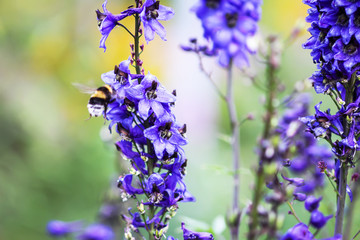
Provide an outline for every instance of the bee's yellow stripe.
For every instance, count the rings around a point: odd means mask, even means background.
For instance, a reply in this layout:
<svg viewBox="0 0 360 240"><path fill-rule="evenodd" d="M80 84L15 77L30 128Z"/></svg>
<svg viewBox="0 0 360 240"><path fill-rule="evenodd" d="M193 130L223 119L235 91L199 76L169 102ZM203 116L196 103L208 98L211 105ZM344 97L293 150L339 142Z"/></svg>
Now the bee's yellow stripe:
<svg viewBox="0 0 360 240"><path fill-rule="evenodd" d="M95 97L103 99L106 99L106 94L104 92L100 91L97 90L92 96L91 94L91 98Z"/></svg>

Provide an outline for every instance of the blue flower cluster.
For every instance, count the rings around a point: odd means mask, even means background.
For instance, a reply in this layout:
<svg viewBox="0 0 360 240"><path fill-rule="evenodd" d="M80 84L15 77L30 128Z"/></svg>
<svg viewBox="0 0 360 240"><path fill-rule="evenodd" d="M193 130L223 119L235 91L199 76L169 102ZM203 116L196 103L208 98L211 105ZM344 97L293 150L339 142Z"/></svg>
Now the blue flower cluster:
<svg viewBox="0 0 360 240"><path fill-rule="evenodd" d="M360 91L358 77L358 72L360 65L359 45L360 39L358 32L360 25L359 18L360 10L358 1L340 0L304 0L304 3L311 7L308 11L309 15L306 19L311 25L309 31L312 35L304 45L304 47L312 50L311 54L319 70L314 73L311 78L316 92L330 94L339 111L332 115L329 108L326 112L320 110L320 103L315 106L315 115L302 118L301 121L307 125L308 129L314 136L323 138L331 144L333 152L338 159L344 162L352 164L352 160L355 153L359 148L357 141L360 131L359 113L360 95ZM337 140L333 141L332 135L338 136Z"/></svg>
<svg viewBox="0 0 360 240"><path fill-rule="evenodd" d="M311 213L309 224L316 229L320 229L324 227L329 219L332 218L332 215L328 216L324 216L322 212L318 210L320 201L323 199L321 197L317 198L313 196L309 196L306 200L304 205L305 209ZM300 222L288 230L281 238L281 240L311 240L315 238L309 229L309 226L301 222ZM341 235L336 235L336 236L322 240L338 240L342 239Z"/></svg>
<svg viewBox="0 0 360 240"><path fill-rule="evenodd" d="M103 74L102 78L115 92L105 114L106 118L110 123L109 127L111 131L114 127L122 139L116 143L117 148L122 154L125 159L129 159L131 166L130 173L120 177L118 181L118 185L125 199L131 197L138 199L141 211L133 213L129 210L130 216L123 216L128 224L136 228L149 228L153 223L155 230L159 231L165 227L170 215L174 214L178 208L177 203L181 201L185 202L194 200L193 196L187 191L183 178L187 161L182 146L188 143L185 137L186 126L177 123L171 109L176 99L175 93L168 93L155 76L148 74L144 76L131 74L129 68L130 60L125 60L114 71ZM140 216L145 213L145 206L153 207L155 214L150 218L145 220ZM140 200L141 195L145 198ZM167 218L163 217L168 214Z"/></svg>
<svg viewBox="0 0 360 240"><path fill-rule="evenodd" d="M292 204L293 200L304 202L306 206L313 201L311 195L319 188L323 186L324 182L325 171L334 169L331 159L332 155L331 151L328 147L319 145L311 133L304 132L306 128L299 119L299 116L306 116L308 113L308 108L311 100L309 94L299 93L295 93L288 97L283 101L285 108L282 117L279 119L277 127L271 133L271 137L267 140L260 141L261 147L265 153L263 157L263 164L266 172L265 181L268 188L272 190L265 195L265 201L271 205L271 211L277 211L280 205L285 203ZM264 210L258 210L259 223L262 232L267 232L275 237L277 229L276 224L272 223L270 219L271 213ZM315 216L321 217L321 213L316 212ZM290 232L298 230L298 226L293 230L289 230ZM301 238L283 238L286 239L303 239ZM323 217L319 220L323 222ZM299 236L297 232L294 236Z"/></svg>
<svg viewBox="0 0 360 240"><path fill-rule="evenodd" d="M257 23L261 15L261 10L260 6L262 2L261 0L199 0L197 4L193 8L193 10L201 21L204 32L204 37L211 41L212 45L211 51L206 48L207 55L215 54L219 54L219 62L221 66L226 67L232 61L240 68L249 65L247 55L250 53L255 53L254 40L253 38L257 31L258 26Z"/></svg>
<svg viewBox="0 0 360 240"><path fill-rule="evenodd" d="M312 193L318 187L323 186L324 170L327 169L331 171L334 167L333 161L331 161L332 153L328 147L319 145L313 135L305 131L306 128L299 119L299 117L309 115L308 110L311 98L308 94L293 94L286 102L286 109L277 127L276 131L280 136L277 153L279 154L280 160L291 172L306 179L302 185L297 188L297 192L301 192L307 194Z"/></svg>
<svg viewBox="0 0 360 240"><path fill-rule="evenodd" d="M323 93L333 88L339 87L338 84L349 79L353 73L359 70L360 53L359 48L360 37L359 33L360 27L359 17L360 11L358 1L342 0L303 0L303 2L311 7L308 11L309 15L306 19L312 25L308 30L312 35L304 45L304 48L311 49L311 53L314 63L317 63L319 70L315 72L311 78L317 93Z"/></svg>

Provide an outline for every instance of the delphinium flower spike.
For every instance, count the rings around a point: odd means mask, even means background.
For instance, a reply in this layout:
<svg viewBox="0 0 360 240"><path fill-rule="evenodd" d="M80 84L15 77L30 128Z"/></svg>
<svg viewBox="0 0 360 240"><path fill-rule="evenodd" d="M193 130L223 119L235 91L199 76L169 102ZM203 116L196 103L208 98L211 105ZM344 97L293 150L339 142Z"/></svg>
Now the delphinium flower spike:
<svg viewBox="0 0 360 240"><path fill-rule="evenodd" d="M359 135L359 82L358 78L360 66L360 59L359 55L360 49L360 40L358 32L359 24L357 20L359 16L359 5L358 1L339 0L303 0L303 2L311 7L308 11L309 15L306 19L312 25L309 29L311 36L306 43L303 44L304 48L311 49L311 55L318 69L310 78L317 93L323 93L329 95L336 106L337 113L330 114L330 110L324 112L320 111L318 104L316 107L316 114L303 119L310 131L317 137L324 138L332 147L336 164L335 174L338 192L338 196L335 229L335 234L342 234L346 194L352 195L347 186L347 176L348 168L354 165L353 159L356 152L359 148L357 143ZM339 136L337 140L332 138L333 135Z"/></svg>
<svg viewBox="0 0 360 240"><path fill-rule="evenodd" d="M165 28L160 24L159 20L168 20L175 14L171 8L161 5L160 1L150 0L142 1L136 0L134 6L123 11L119 15L134 16L135 22L135 33L128 32L134 39L134 43L130 44L131 52L131 57L115 66L114 70L102 75L102 79L111 90L112 94L103 114L106 120L110 121L109 128L114 134L119 134L120 140L116 142L116 149L121 152L122 156L130 161L129 172L119 177L118 186L124 201L130 198L136 199L137 207L128 208L128 214L123 214L122 217L126 223L125 234L125 239L133 239L135 235L145 231L148 235L148 239L161 239L166 233L170 220L175 214L178 208L178 201L187 202L196 200L188 191L183 179L187 160L185 153L182 147L188 143L185 137L186 125L178 123L172 109L176 100L176 95L167 91L156 76L149 73L145 74L143 68L143 62L140 55L144 49L140 42L143 31L140 26L142 22L144 29L144 35L147 43L154 39L155 32L165 41ZM136 69L134 74L130 69L130 64Z"/></svg>
<svg viewBox="0 0 360 240"><path fill-rule="evenodd" d="M147 43L154 39L155 32L165 41L165 28L160 24L159 20L168 20L175 14L171 8L161 5L160 1L150 0L135 0L135 4L118 14L113 14L106 8L107 0L103 4L103 12L96 11L101 36L100 47L106 49L105 42L110 32L117 26L123 27L134 40L130 45L130 57L115 66L114 70L102 74L101 78L106 85L97 89L89 100L88 107L91 116L97 117L102 115L109 123L109 131L117 137L116 148L124 159L129 161L129 171L118 178L117 185L118 197L125 201L133 198L137 205L129 208L127 213L118 213L119 208L117 204L104 205L101 209L98 223L91 224L79 230L76 237L81 240L111 240L116 237L112 227L117 223L120 214L125 223L124 238L131 240L140 238L144 239L144 232L148 235L147 240L162 239L166 234L170 221L176 214L179 202L191 202L196 200L188 191L184 179L186 171L187 160L183 146L187 144L186 135L186 125L178 123L172 109L176 100L175 92L168 92L156 76L149 73L145 74L141 57L144 46L140 43L143 33ZM63 236L71 234L77 230L72 223L50 222L47 230L54 236ZM134 33L120 22L123 18L134 16ZM212 236L204 233L199 236ZM195 233L189 235L198 237ZM143 23L145 33L141 27ZM136 72L131 71L132 66Z"/></svg>
<svg viewBox="0 0 360 240"><path fill-rule="evenodd" d="M260 18L261 12L260 6L262 2L261 0L241 0L237 1L227 0L199 0L192 9L201 21L204 33L204 37L208 40L207 46L199 46L197 39L190 39L190 46L182 46L183 50L195 52L199 57L201 68L215 87L219 95L225 102L228 109L231 132L231 143L233 158L233 182L234 180L232 208L227 219L231 234L233 240L239 238L239 228L241 211L239 205L239 201L240 185L239 181L240 157L240 123L238 119L235 105L233 83L234 79L233 74L233 65L241 69L249 65L247 54L254 54L256 51L253 40L258 28L257 22ZM218 57L218 61L221 67L225 68L227 72L227 82L225 94L217 87L210 75L204 68L201 57L202 55Z"/></svg>

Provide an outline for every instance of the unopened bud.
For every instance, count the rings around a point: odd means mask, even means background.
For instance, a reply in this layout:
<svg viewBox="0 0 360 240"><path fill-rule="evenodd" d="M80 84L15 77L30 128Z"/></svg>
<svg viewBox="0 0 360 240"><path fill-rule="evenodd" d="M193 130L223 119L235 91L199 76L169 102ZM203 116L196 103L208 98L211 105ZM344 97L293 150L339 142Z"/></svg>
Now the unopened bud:
<svg viewBox="0 0 360 240"><path fill-rule="evenodd" d="M339 104L341 105L345 105L345 100L344 102L341 98L337 97L337 99L336 99Z"/></svg>
<svg viewBox="0 0 360 240"><path fill-rule="evenodd" d="M140 203L137 207L138 211L139 209L140 214L144 214L145 212L145 208L143 203Z"/></svg>

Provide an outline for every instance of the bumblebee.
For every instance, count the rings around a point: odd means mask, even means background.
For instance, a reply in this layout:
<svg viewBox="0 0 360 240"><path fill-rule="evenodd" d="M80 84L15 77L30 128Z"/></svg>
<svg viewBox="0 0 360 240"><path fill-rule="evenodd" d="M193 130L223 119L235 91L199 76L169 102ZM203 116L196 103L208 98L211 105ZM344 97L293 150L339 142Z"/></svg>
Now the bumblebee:
<svg viewBox="0 0 360 240"><path fill-rule="evenodd" d="M84 93L91 94L90 98L87 105L88 110L90 114L90 118L92 117L96 117L100 116L103 112L106 114L107 107L110 102L112 101L112 96L113 96L115 92L112 88L111 86L107 85L102 86L96 89L77 83L73 83L74 86Z"/></svg>
<svg viewBox="0 0 360 240"><path fill-rule="evenodd" d="M90 114L90 118L94 116L94 117L98 117L99 116L104 112L106 113L107 107L108 105L111 101L112 96L114 92L112 88L108 85L104 85L96 89L94 93L91 96L87 105L88 110Z"/></svg>

